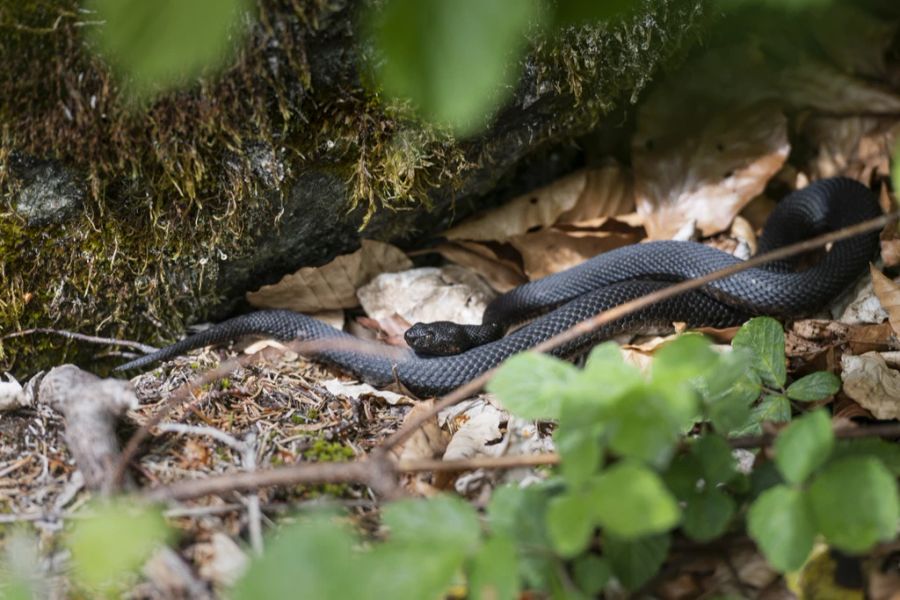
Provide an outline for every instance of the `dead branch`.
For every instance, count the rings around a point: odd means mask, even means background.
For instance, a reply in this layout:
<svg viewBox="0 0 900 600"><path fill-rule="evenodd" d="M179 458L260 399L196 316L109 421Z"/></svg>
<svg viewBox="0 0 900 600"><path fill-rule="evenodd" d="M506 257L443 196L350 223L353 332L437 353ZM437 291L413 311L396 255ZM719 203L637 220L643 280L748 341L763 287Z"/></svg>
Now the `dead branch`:
<svg viewBox="0 0 900 600"><path fill-rule="evenodd" d="M64 416L66 422L65 439L88 488L96 490L107 489L112 469L119 456L119 447L115 432L116 421L125 411L138 407L138 401L130 382L114 379L102 379L73 365L63 365L52 369L40 380L34 390L36 400L49 406Z"/></svg>

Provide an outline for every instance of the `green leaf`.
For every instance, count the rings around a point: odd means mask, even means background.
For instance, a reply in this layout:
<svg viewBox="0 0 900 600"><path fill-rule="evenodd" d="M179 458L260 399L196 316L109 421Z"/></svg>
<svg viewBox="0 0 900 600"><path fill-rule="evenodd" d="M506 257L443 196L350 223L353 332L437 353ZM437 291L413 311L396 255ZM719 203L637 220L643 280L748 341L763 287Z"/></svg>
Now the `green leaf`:
<svg viewBox="0 0 900 600"><path fill-rule="evenodd" d="M358 571L346 570L341 574L334 575L337 585L341 586L337 595L325 596L307 593L304 581L301 597L342 600L346 598L390 598L394 600L418 600L424 598L443 598L463 567L466 556L458 548L422 543L417 545L390 540L375 547L367 557L366 564L368 572L364 594L349 597L344 590L348 587L344 582L354 579L359 579L361 575ZM261 595L254 598L296 598L301 579L294 579L294 592L284 595ZM409 568L412 563L416 568Z"/></svg>
<svg viewBox="0 0 900 600"><path fill-rule="evenodd" d="M738 332L732 342L733 348L743 348L751 352L751 363L754 370L758 373L765 384L779 388L784 386L786 379L785 346L783 329L779 322L769 317L756 317L744 324Z"/></svg>
<svg viewBox="0 0 900 600"><path fill-rule="evenodd" d="M634 0L606 0L602 1L584 0L560 0L555 3L554 23L557 27L561 27L614 19L624 16L634 4Z"/></svg>
<svg viewBox="0 0 900 600"><path fill-rule="evenodd" d="M796 484L803 483L813 472L827 461L834 444L834 436L831 425L831 420L827 412L821 409L803 415L792 422L787 428L780 432L774 444L775 461L780 471L787 481Z"/></svg>
<svg viewBox="0 0 900 600"><path fill-rule="evenodd" d="M94 504L95 515L75 522L68 544L71 552L75 578L88 587L101 587L113 584L131 571L140 567L155 549L164 544L170 533L159 509L143 506L130 505L120 501Z"/></svg>
<svg viewBox="0 0 900 600"><path fill-rule="evenodd" d="M469 596L475 600L513 600L519 597L518 555L514 540L505 535L492 535L485 542L475 555L471 564L469 580Z"/></svg>
<svg viewBox="0 0 900 600"><path fill-rule="evenodd" d="M383 511L383 523L389 528L392 541L417 545L424 543L458 548L463 552L469 552L478 544L480 536L480 527L476 513L469 503L455 496L440 495L427 500L413 499L392 502Z"/></svg>
<svg viewBox="0 0 900 600"><path fill-rule="evenodd" d="M611 412L613 417L610 422L608 438L608 447L621 456L633 458L661 466L667 463L671 457L682 428L682 423L669 415L667 402L664 394L648 388L639 394L633 394L619 402Z"/></svg>
<svg viewBox="0 0 900 600"><path fill-rule="evenodd" d="M627 588L633 590L638 588L652 578L659 570L666 558L671 541L669 533L636 540L624 540L608 535L604 537L603 549L604 555L608 560L617 579Z"/></svg>
<svg viewBox="0 0 900 600"><path fill-rule="evenodd" d="M849 456L871 456L880 460L885 467L896 476L900 476L900 444L877 438L863 438L857 439L838 440L832 455L832 461Z"/></svg>
<svg viewBox="0 0 900 600"><path fill-rule="evenodd" d="M598 434L588 427L582 429L572 428L565 428L561 425L554 435L556 446L561 458L560 470L562 475L571 487L578 487L590 479L598 469L601 463L601 446ZM562 409L565 413L566 406Z"/></svg>
<svg viewBox="0 0 900 600"><path fill-rule="evenodd" d="M766 422L789 422L791 419L791 407L790 402L785 396L779 395L766 395L757 406L753 408L743 426L730 431L730 436L758 435L762 432L761 423Z"/></svg>
<svg viewBox="0 0 900 600"><path fill-rule="evenodd" d="M575 559L572 567L573 575L576 583L582 591L592 596L596 595L605 587L612 575L611 568L607 560L592 554L585 554Z"/></svg>
<svg viewBox="0 0 900 600"><path fill-rule="evenodd" d="M546 517L547 532L555 550L564 557L572 557L580 553L587 547L595 528L593 499L588 493L572 492L554 497L549 501Z"/></svg>
<svg viewBox="0 0 900 600"><path fill-rule="evenodd" d="M731 353L720 356L718 365L709 371L702 377L695 381L696 386L702 395L707 417L719 433L727 433L745 424L750 416L750 405L759 398L762 391L762 383L758 374L750 368L750 352L740 349L734 349Z"/></svg>
<svg viewBox="0 0 900 600"><path fill-rule="evenodd" d="M711 487L707 487L702 490L697 491L687 499L682 526L683 530L687 536L697 541L704 542L717 538L725 531L735 511L736 507L734 500L719 489Z"/></svg>
<svg viewBox="0 0 900 600"><path fill-rule="evenodd" d="M367 583L370 573L367 563L355 549L358 541L347 525L338 524L332 516L318 515L284 528L267 541L265 554L253 561L230 595L237 600L249 600L255 598L285 598L296 597L299 584L305 597L326 599L335 598L362 599L368 590Z"/></svg>
<svg viewBox="0 0 900 600"><path fill-rule="evenodd" d="M701 376L712 368L718 361L718 357L711 348L708 340L700 334L685 334L679 336L674 340L662 346L654 355L651 371L651 380L664 386L684 383L691 379Z"/></svg>
<svg viewBox="0 0 900 600"><path fill-rule="evenodd" d="M679 500L685 500L693 495L700 485L700 481L703 477L703 469L699 461L695 455L691 454L681 454L675 458L669 467L662 475L667 486Z"/></svg>
<svg viewBox="0 0 900 600"><path fill-rule="evenodd" d="M841 381L839 377L833 373L821 371L810 374L796 381L789 386L786 391L786 395L791 399L798 401L815 401L824 399L835 394L839 391L841 385Z"/></svg>
<svg viewBox="0 0 900 600"><path fill-rule="evenodd" d="M748 532L757 543L771 565L779 571L784 572L797 570L803 565L812 550L816 533L810 510L802 491L782 485L778 485L763 492L750 508L748 515Z"/></svg>
<svg viewBox="0 0 900 600"><path fill-rule="evenodd" d="M548 491L545 485L534 485L522 488L512 484L495 489L487 506L488 521L493 535L505 535L513 539L520 550L520 575L530 587L545 588L549 586L556 576L556 561L550 545L545 526L548 497Z"/></svg>
<svg viewBox="0 0 900 600"><path fill-rule="evenodd" d="M102 26L90 28L101 53L137 96L145 96L153 92L183 83L209 69L221 66L228 60L244 30L240 22L241 15L250 8L245 0L158 0L151 2L140 0L91 0L86 5L97 13L92 20L104 22Z"/></svg>
<svg viewBox="0 0 900 600"><path fill-rule="evenodd" d="M711 486L721 483L727 483L736 475L736 462L728 442L721 436L714 434L707 434L696 440L691 449L692 454L696 456L701 466L703 475L707 484Z"/></svg>
<svg viewBox="0 0 900 600"><path fill-rule="evenodd" d="M534 352L525 352L514 356L507 361L487 385L487 390L497 395L505 408L511 412L526 419L555 419L559 417L561 397L566 393L566 389L578 376L578 369L571 364L543 354Z"/></svg>
<svg viewBox="0 0 900 600"><path fill-rule="evenodd" d="M809 489L809 501L817 528L833 546L850 553L859 553L867 551L878 541L891 539L895 536L900 514L896 479L881 462L873 457L852 456L831 463L815 478Z"/></svg>
<svg viewBox="0 0 900 600"><path fill-rule="evenodd" d="M677 502L656 473L636 463L624 461L611 467L596 478L591 487L591 494L595 521L604 527L606 531L621 539L632 539L669 530L677 524L681 516L679 507Z"/></svg>
<svg viewBox="0 0 900 600"><path fill-rule="evenodd" d="M587 401L607 406L620 397L631 392L635 389L645 385L644 379L640 371L635 367L625 362L620 347L613 342L606 342L595 347L589 355L579 377L572 382L569 397L580 397Z"/></svg>
<svg viewBox="0 0 900 600"><path fill-rule="evenodd" d="M518 61L528 45L525 35L528 27L544 20L543 4L535 0L458 0L454 2L422 2L418 0L388 0L374 19L374 42L383 59L375 65L384 90L393 97L408 98L433 122L449 124L458 134L465 135L478 130L509 94L518 76Z"/></svg>

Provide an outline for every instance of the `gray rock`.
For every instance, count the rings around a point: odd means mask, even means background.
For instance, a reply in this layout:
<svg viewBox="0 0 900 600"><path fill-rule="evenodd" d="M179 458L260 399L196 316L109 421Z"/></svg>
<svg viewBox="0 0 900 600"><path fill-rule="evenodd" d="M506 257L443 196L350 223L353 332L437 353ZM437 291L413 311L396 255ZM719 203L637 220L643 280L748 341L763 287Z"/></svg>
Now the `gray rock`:
<svg viewBox="0 0 900 600"><path fill-rule="evenodd" d="M17 168L13 168L14 174L18 171L21 188L14 201L14 210L25 219L28 226L35 227L62 223L78 214L84 201L85 189L78 176L74 171L57 162L49 160L26 160Z"/></svg>

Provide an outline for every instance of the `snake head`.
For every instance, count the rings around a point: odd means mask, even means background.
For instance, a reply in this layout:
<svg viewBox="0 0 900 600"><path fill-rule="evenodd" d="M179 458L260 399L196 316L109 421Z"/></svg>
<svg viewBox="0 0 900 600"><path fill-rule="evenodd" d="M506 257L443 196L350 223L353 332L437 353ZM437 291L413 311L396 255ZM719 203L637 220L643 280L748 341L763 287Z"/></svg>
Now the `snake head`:
<svg viewBox="0 0 900 600"><path fill-rule="evenodd" d="M416 323L405 332L404 337L407 344L419 354L431 356L447 356L457 354L467 349L471 344L463 326L449 321L437 321L429 323Z"/></svg>

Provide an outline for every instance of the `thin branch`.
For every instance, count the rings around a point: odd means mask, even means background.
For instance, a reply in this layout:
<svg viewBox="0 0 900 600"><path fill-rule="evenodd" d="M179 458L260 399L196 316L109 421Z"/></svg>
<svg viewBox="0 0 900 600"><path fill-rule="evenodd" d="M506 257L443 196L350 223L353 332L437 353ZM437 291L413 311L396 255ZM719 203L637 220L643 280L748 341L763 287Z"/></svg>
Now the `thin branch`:
<svg viewBox="0 0 900 600"><path fill-rule="evenodd" d="M702 287L712 282L767 263L781 260L821 248L831 243L850 238L863 233L880 230L899 219L900 211L894 211L889 214L813 238L783 247L697 278L680 282L617 306L576 324L531 349L537 352L546 352L630 314L659 302ZM413 433L443 410L478 392L495 374L499 368L493 368L441 398L432 407L413 418L401 429L392 435L382 446L386 449L391 449L407 440Z"/></svg>
<svg viewBox="0 0 900 600"><path fill-rule="evenodd" d="M157 349L152 346L139 343L134 341L94 336L63 330L59 330L51 328L30 328L32 329L21 330L0 336L0 340L13 338L36 334L40 334L57 335L65 338L97 344L118 346L131 348L146 353L152 352Z"/></svg>

